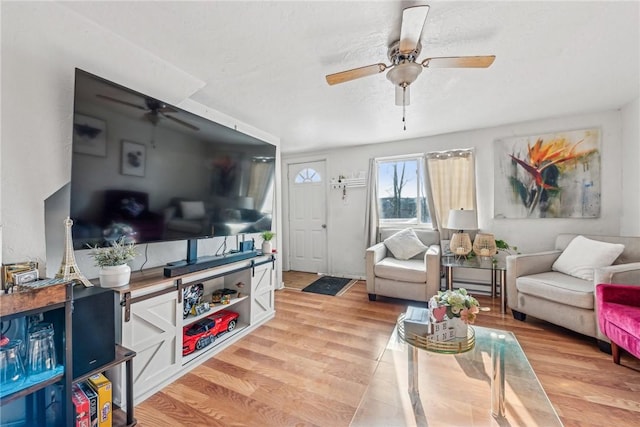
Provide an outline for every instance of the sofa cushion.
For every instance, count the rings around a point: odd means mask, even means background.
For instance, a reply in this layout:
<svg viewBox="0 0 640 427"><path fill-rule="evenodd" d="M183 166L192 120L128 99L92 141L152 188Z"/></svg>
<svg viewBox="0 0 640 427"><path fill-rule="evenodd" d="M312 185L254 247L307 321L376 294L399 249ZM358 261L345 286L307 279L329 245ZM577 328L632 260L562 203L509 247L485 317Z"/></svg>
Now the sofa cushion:
<svg viewBox="0 0 640 427"><path fill-rule="evenodd" d="M189 220L204 219L206 214L205 207L203 201L180 201L180 207L183 219Z"/></svg>
<svg viewBox="0 0 640 427"><path fill-rule="evenodd" d="M516 287L519 292L540 298L557 302L566 305L593 310L594 308L594 287L592 282L570 276L557 272L547 272L519 277L516 280Z"/></svg>
<svg viewBox="0 0 640 427"><path fill-rule="evenodd" d="M640 328L638 327L640 324L640 307L638 307L608 302L602 304L600 315L606 319L609 322L614 324L628 334L635 336L640 340Z"/></svg>
<svg viewBox="0 0 640 427"><path fill-rule="evenodd" d="M426 283L426 277L427 279L425 263L423 260L416 260L412 259L408 260L402 260L390 257L386 257L374 266L374 272L376 277L416 283Z"/></svg>
<svg viewBox="0 0 640 427"><path fill-rule="evenodd" d="M583 236L576 236L557 259L552 266L552 270L593 282L594 268L605 267L613 264L613 263L624 250L624 245L604 242L588 239Z"/></svg>
<svg viewBox="0 0 640 427"><path fill-rule="evenodd" d="M384 240L385 245L393 255L396 258L402 260L407 260L427 250L428 249L419 239L413 229L409 228L400 231L396 233Z"/></svg>

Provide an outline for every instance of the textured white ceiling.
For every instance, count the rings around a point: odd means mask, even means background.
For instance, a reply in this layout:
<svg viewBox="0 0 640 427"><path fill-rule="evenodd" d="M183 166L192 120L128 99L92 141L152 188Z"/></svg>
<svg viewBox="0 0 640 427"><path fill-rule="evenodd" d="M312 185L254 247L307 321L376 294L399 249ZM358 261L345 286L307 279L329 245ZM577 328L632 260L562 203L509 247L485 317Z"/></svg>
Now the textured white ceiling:
<svg viewBox="0 0 640 427"><path fill-rule="evenodd" d="M283 152L295 152L412 138L564 115L617 108L640 96L640 1L541 2L432 1L427 3L388 1L351 2L301 1L268 1L132 2L67 2L65 6L207 83L205 87L192 95L191 99L280 137ZM421 40L423 47L421 57L495 54L497 58L490 69L425 69L411 88L411 104L407 109L407 131L402 131L402 109L394 104L394 88L383 73L331 87L325 82L325 75L378 62L387 62L387 45L399 38L402 7L428 3L431 7Z"/></svg>

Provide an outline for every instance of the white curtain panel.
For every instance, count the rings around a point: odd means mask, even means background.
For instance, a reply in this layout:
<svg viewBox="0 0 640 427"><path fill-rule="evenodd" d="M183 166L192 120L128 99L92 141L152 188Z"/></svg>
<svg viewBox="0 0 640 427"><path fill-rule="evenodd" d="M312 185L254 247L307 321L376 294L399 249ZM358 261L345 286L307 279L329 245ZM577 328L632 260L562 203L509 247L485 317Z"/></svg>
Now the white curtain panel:
<svg viewBox="0 0 640 427"><path fill-rule="evenodd" d="M366 198L367 203L365 207L365 249L377 243L377 229L379 213L378 214L377 193L377 165L376 160L372 158L369 162L369 169L367 177Z"/></svg>
<svg viewBox="0 0 640 427"><path fill-rule="evenodd" d="M433 198L433 209L431 213L435 224L439 224L442 238L449 238L448 233L444 228L448 221L449 210L454 209L476 210L475 171L475 157L473 149L460 149L438 152L431 152L426 154L431 197Z"/></svg>

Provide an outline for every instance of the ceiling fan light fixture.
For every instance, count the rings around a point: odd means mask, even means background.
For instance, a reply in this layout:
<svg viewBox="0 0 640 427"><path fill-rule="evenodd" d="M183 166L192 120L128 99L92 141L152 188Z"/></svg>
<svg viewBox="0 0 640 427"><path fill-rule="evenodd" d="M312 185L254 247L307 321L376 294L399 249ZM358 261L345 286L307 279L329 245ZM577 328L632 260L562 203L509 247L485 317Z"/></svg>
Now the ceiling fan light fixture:
<svg viewBox="0 0 640 427"><path fill-rule="evenodd" d="M401 63L400 63L392 68L387 72L387 79L391 81L394 85L398 86L409 85L415 81L422 71L423 67L419 63L406 61Z"/></svg>

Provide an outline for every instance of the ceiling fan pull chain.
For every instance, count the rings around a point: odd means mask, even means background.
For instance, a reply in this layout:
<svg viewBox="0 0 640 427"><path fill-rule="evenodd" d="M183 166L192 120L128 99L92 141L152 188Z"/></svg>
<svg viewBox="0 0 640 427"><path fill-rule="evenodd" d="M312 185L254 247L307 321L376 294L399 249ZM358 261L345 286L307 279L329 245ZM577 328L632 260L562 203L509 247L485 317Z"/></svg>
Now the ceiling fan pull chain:
<svg viewBox="0 0 640 427"><path fill-rule="evenodd" d="M402 117L403 124L403 130L406 131L406 101L405 103L406 89L407 85L405 84L403 84L403 119Z"/></svg>

